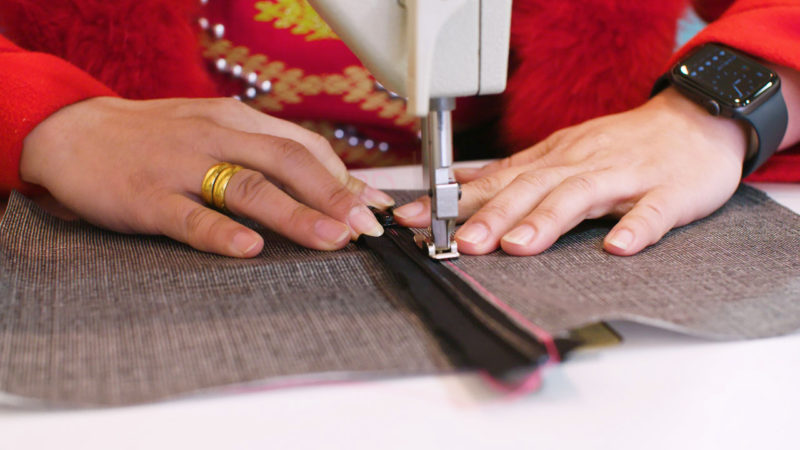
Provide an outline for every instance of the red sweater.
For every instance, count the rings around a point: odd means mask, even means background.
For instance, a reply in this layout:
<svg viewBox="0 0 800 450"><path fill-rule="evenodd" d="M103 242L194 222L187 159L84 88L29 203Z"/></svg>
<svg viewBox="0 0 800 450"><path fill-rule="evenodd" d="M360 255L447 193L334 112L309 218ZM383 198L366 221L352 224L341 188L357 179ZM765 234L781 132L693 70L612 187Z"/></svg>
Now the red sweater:
<svg viewBox="0 0 800 450"><path fill-rule="evenodd" d="M0 29L7 38L0 37L0 197L13 189L30 190L19 178L18 167L24 138L37 124L62 107L93 96L120 95L129 98L202 97L233 93L237 87L208 70L208 59L223 57L230 63L259 64L260 75L273 82L273 92L250 103L266 112L326 129L326 119L363 126L365 135L396 142L397 147L414 135L412 127L386 92L363 92L364 75L344 45L319 27L303 0L211 0L210 7L201 11L197 0L4 0L0 5ZM665 70L672 55L676 20L682 14L685 0L642 2L638 0L574 0L566 3L547 0L515 0L512 28L512 67L508 91L501 97L501 131L511 149L522 149L559 129L597 116L622 111L644 102L655 79ZM699 13L709 20L721 15L677 54L709 41L722 42L769 61L800 70L800 4L795 0L696 0ZM800 151L794 149L777 155L751 179L800 182ZM194 25L200 15L232 26L222 41L209 42ZM343 144L336 149L349 164L371 162L369 153L355 151ZM465 122L481 122L480 109L465 105L459 112ZM630 79L620 80L613 68L629 67Z"/></svg>

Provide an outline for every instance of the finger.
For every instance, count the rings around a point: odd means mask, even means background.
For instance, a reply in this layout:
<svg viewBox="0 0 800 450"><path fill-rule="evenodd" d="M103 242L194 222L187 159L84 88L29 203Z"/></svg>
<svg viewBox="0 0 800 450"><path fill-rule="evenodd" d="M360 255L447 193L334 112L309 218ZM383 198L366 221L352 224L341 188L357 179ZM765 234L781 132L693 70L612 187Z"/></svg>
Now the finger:
<svg viewBox="0 0 800 450"><path fill-rule="evenodd" d="M228 147L219 151L220 160L227 161L257 170L268 177L280 181L290 193L301 202L351 227L353 237L363 234L379 237L384 231L372 213L356 195L329 172L305 147L294 141L263 135L233 132L237 135L233 136L240 145ZM260 188L266 181L252 173L246 173L236 178L248 182L255 188ZM241 194L249 194L248 190Z"/></svg>
<svg viewBox="0 0 800 450"><path fill-rule="evenodd" d="M454 168L454 175L457 182L462 183L467 183L472 181L478 178L484 167L470 167L468 168Z"/></svg>
<svg viewBox="0 0 800 450"><path fill-rule="evenodd" d="M344 164L335 152L327 139L322 136L294 123L265 114L236 100L223 98L210 100L210 104L205 110L206 115L220 125L232 129L254 134L270 135L298 142L302 145L339 181L368 204L381 208L386 208L394 205L394 200L386 194L376 189L369 187L362 181L350 175Z"/></svg>
<svg viewBox="0 0 800 450"><path fill-rule="evenodd" d="M462 195L459 201L459 221L465 220L514 180L520 174L528 170L527 166L518 166L505 169L462 185ZM430 200L428 196L417 199L413 202L394 209L393 214L400 225L411 227L424 227L430 225Z"/></svg>
<svg viewBox="0 0 800 450"><path fill-rule="evenodd" d="M585 173L569 177L560 184L541 201L537 207L509 232L503 236L500 243L503 250L512 255L531 255L540 253L550 247L562 235L585 219L603 216L616 205L634 196L639 188L635 180L622 181L622 177L611 171Z"/></svg>
<svg viewBox="0 0 800 450"><path fill-rule="evenodd" d="M265 114L237 100L230 98L217 98L204 100L202 107L198 109L194 100L187 101L186 108L180 111L179 115L190 117L198 114L209 119L223 127L248 133L270 135L287 139L300 143L313 153L328 170L344 184L346 180L346 168L339 158L335 154L327 141L321 136L294 123Z"/></svg>
<svg viewBox="0 0 800 450"><path fill-rule="evenodd" d="M358 178L349 175L345 186L361 200L368 205L384 210L393 206L397 203L395 201L390 195L367 184Z"/></svg>
<svg viewBox="0 0 800 450"><path fill-rule="evenodd" d="M559 167L526 172L521 174L501 192L488 202L463 225L455 235L460 250L470 254L485 254L496 249L502 236L527 215L558 185L568 177L577 172L578 168L570 167Z"/></svg>
<svg viewBox="0 0 800 450"><path fill-rule="evenodd" d="M341 248L349 242L351 231L347 224L325 215L298 202L269 182L258 172L250 170L242 170L232 176L225 192L225 205L234 214L252 219L297 243L306 247L322 250L332 250Z"/></svg>
<svg viewBox="0 0 800 450"><path fill-rule="evenodd" d="M521 152L514 155L493 161L479 168L464 168L454 169L454 176L459 183L468 183L480 178L493 174L501 170L510 168L514 166L514 160L519 160L519 154L525 152Z"/></svg>
<svg viewBox="0 0 800 450"><path fill-rule="evenodd" d="M657 242L670 230L676 226L684 225L687 221L682 220L679 207L681 200L676 193L670 193L664 189L652 191L639 200L628 213L624 215L604 239L604 249L610 253L621 256L626 256L636 254L644 248Z"/></svg>
<svg viewBox="0 0 800 450"><path fill-rule="evenodd" d="M263 238L257 233L221 214L178 194L174 194L166 198L160 206L156 226L158 232L174 239L185 243L199 250L233 257L246 258L257 256L263 247Z"/></svg>
<svg viewBox="0 0 800 450"><path fill-rule="evenodd" d="M558 145L562 143L564 134L560 132L556 132L548 138L525 150L513 154L509 156L492 162L478 169L471 168L459 169L455 169L454 173L457 181L461 183L468 183L482 177L488 176L509 168L537 163L537 165L529 167L532 169L547 166L548 160L541 161L543 157L549 153Z"/></svg>
<svg viewBox="0 0 800 450"><path fill-rule="evenodd" d="M488 201L509 184L521 173L527 169L524 167L511 167L461 186L462 194L459 204L459 220L463 220L470 216ZM394 209L393 213L401 225L412 227L422 227L430 225L430 202L428 197L423 197L413 202Z"/></svg>
<svg viewBox="0 0 800 450"><path fill-rule="evenodd" d="M430 197L423 196L412 202L394 209L393 212L394 217L400 225L413 228L420 228L429 226L431 222L430 201Z"/></svg>

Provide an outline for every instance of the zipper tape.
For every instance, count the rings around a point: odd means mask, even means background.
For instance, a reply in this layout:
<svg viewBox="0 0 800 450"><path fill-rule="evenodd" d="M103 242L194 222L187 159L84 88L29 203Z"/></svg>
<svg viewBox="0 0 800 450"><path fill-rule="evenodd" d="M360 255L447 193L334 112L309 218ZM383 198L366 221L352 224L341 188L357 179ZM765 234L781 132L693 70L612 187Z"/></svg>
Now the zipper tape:
<svg viewBox="0 0 800 450"><path fill-rule="evenodd" d="M483 370L502 383L516 383L527 377L540 366L550 360L546 346L528 331L523 329L487 300L471 286L439 261L431 259L419 249L413 241L414 234L411 230L394 225L391 214L375 212L379 220L384 225L385 233L380 237L361 236L359 244L374 251L401 282L403 288L410 293L422 318L442 342L447 354L457 367ZM558 338L555 347L566 350L572 347L571 343Z"/></svg>

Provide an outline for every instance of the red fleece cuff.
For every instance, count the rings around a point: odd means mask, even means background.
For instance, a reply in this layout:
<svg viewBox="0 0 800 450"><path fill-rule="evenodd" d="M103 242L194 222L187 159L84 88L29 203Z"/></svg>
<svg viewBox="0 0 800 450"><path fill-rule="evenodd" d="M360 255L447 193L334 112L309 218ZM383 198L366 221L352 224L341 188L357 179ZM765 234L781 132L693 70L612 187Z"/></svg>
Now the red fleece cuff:
<svg viewBox="0 0 800 450"><path fill-rule="evenodd" d="M12 189L29 192L36 187L21 181L19 173L19 165L24 139L38 124L55 112L66 106L91 97L116 95L112 90L71 64L54 56L47 54L13 50L0 53L0 196L6 197Z"/></svg>
<svg viewBox="0 0 800 450"><path fill-rule="evenodd" d="M763 6L759 8L733 7L721 17L707 26L673 56L670 66L692 49L709 42L721 43L751 55L776 64L800 70L800 25L800 5L793 1L782 5Z"/></svg>

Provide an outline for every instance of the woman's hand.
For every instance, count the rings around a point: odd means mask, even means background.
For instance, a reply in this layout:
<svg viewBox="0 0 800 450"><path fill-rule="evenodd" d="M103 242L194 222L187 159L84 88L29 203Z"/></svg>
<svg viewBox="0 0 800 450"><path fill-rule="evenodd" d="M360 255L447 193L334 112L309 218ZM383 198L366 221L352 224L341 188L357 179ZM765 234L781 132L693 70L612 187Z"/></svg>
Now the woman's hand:
<svg viewBox="0 0 800 450"><path fill-rule="evenodd" d="M103 227L125 233L163 234L202 250L237 257L257 256L264 244L260 235L224 215L205 206L200 199L201 182L209 168L221 161L245 167L231 178L225 196L226 207L234 214L252 219L300 244L311 248L329 250L341 248L359 234L380 235L383 230L365 204L384 208L394 204L391 198L350 176L325 139L294 124L262 114L235 100L225 99L131 101L113 98L93 98L62 109L37 126L24 142L20 171L23 180L45 187L59 202L84 219Z"/></svg>
<svg viewBox="0 0 800 450"><path fill-rule="evenodd" d="M596 119L555 133L544 141L527 150L477 169L456 171L456 177L463 185L463 196L459 206L463 219L469 218L455 236L460 251L471 254L485 254L499 247L511 255L534 255L546 250L563 234L584 220L609 215L622 218L605 238L604 247L608 252L619 255L631 255L656 242L671 229L705 217L723 205L734 193L740 180L747 141L745 127L732 120L713 116L670 88L637 109ZM394 210L399 222L408 226L426 226L430 221L428 200L424 198Z"/></svg>

